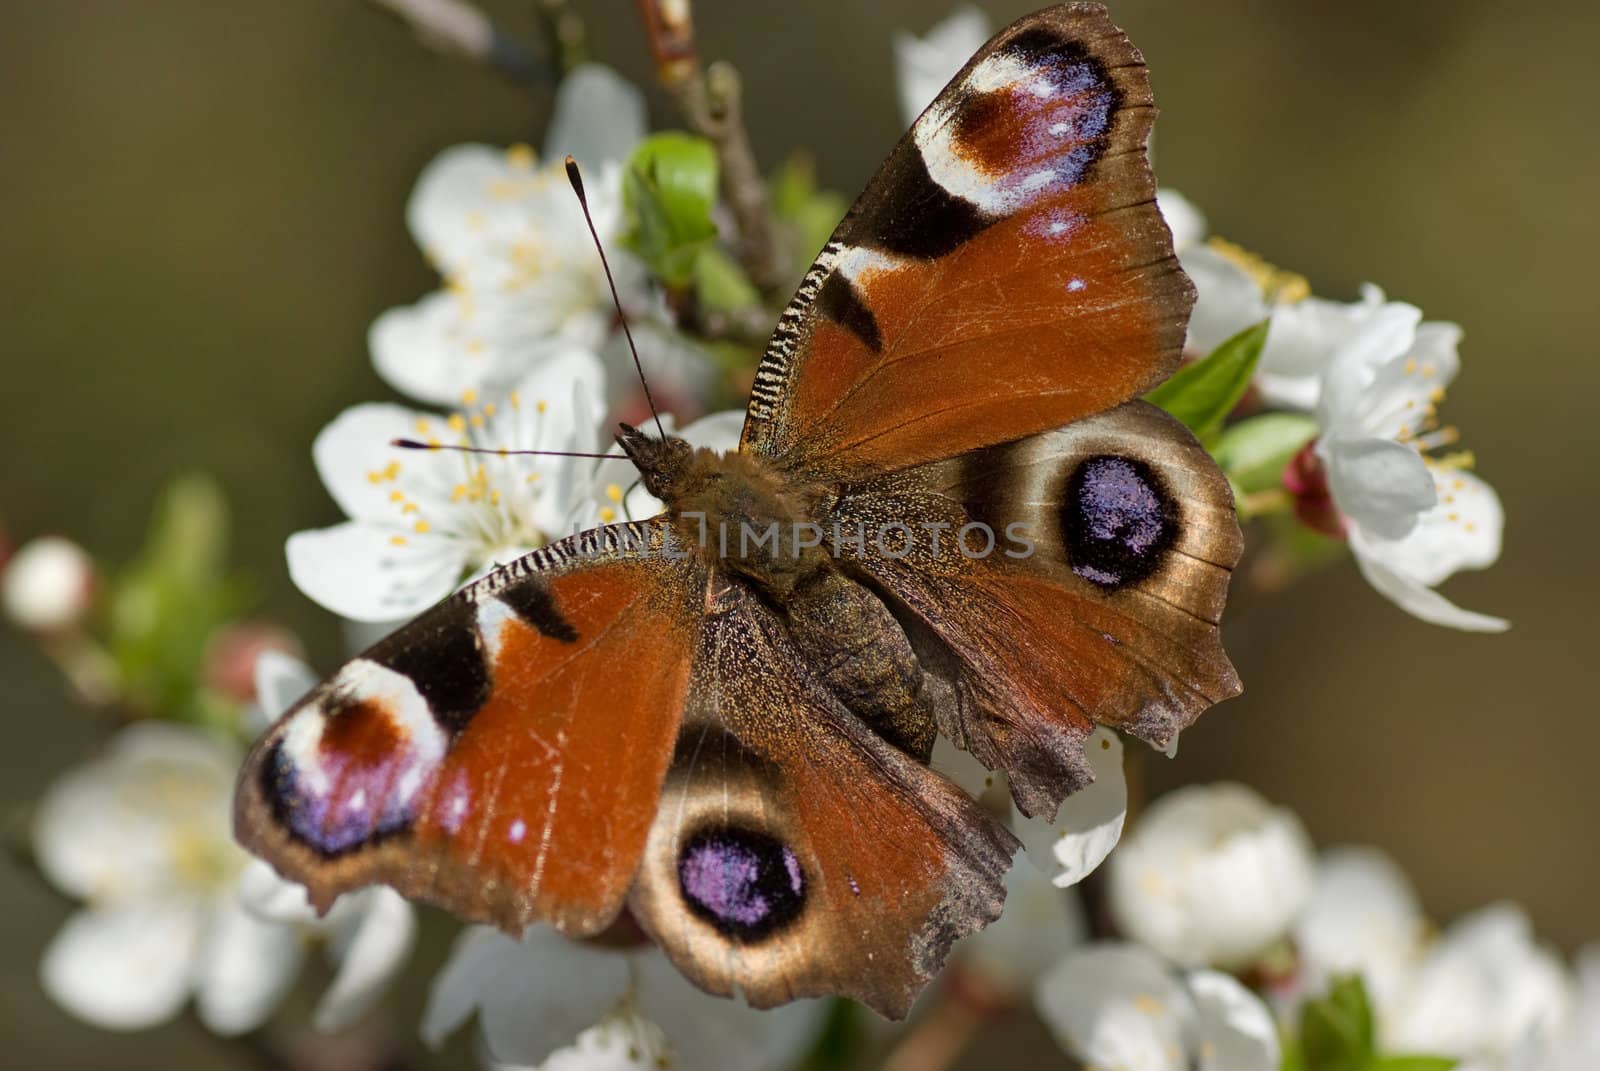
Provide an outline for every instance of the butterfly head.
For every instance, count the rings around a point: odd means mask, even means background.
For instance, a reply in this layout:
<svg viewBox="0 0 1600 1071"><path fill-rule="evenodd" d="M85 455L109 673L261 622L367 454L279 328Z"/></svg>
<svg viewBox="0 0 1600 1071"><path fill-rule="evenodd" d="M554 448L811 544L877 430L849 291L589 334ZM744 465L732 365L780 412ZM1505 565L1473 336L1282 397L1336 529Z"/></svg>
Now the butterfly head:
<svg viewBox="0 0 1600 1071"><path fill-rule="evenodd" d="M680 484L694 450L685 440L670 435L663 438L655 438L625 423L621 423L616 441L638 470L645 488L654 496L665 501L672 501L677 497L673 492Z"/></svg>

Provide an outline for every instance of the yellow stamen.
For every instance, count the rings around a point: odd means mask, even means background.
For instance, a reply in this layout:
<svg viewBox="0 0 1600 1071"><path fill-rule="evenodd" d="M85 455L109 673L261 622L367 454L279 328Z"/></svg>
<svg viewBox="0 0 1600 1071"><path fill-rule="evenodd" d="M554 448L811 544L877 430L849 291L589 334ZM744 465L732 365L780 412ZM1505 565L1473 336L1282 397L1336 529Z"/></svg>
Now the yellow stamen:
<svg viewBox="0 0 1600 1071"><path fill-rule="evenodd" d="M1239 267L1255 281L1268 301L1273 303L1292 304L1310 296L1310 285L1304 276L1277 267L1258 255L1222 238L1213 236L1207 240L1208 247Z"/></svg>
<svg viewBox="0 0 1600 1071"><path fill-rule="evenodd" d="M426 520L420 519L413 524L413 530L418 534L424 534L430 531L431 525Z"/></svg>
<svg viewBox="0 0 1600 1071"><path fill-rule="evenodd" d="M510 146L506 151L505 158L508 165L513 168L521 170L530 170L535 166L537 158L533 149L526 144L518 143Z"/></svg>

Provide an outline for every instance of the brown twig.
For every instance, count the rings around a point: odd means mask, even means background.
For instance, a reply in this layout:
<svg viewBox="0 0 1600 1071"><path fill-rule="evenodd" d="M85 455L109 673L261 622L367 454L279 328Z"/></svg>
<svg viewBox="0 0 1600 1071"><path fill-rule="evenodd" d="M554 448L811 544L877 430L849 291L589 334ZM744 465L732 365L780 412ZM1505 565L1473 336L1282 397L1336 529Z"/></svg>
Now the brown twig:
<svg viewBox="0 0 1600 1071"><path fill-rule="evenodd" d="M737 70L722 61L703 69L695 49L690 0L637 0L656 63L659 83L671 94L692 130L714 144L719 162L722 190L738 230L737 254L752 282L762 291L772 291L788 281L784 252L771 210L767 186L756 163L742 115L742 89Z"/></svg>
<svg viewBox="0 0 1600 1071"><path fill-rule="evenodd" d="M555 82L557 75L550 65L527 49L522 43L504 32L481 10L466 0L367 0L371 5L397 18L412 30L424 45L436 51L485 65L518 83L528 85L549 85Z"/></svg>
<svg viewBox="0 0 1600 1071"><path fill-rule="evenodd" d="M1019 1005L1018 995L957 964L947 971L927 1011L918 1018L888 1053L880 1071L945 1071L956 1064L984 1027L1004 1019Z"/></svg>

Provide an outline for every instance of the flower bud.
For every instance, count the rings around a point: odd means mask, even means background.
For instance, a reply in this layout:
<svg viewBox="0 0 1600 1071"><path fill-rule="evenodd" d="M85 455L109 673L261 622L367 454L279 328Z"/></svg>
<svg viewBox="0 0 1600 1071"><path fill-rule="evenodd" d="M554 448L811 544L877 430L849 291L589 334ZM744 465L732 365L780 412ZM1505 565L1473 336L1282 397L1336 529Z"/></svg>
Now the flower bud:
<svg viewBox="0 0 1600 1071"><path fill-rule="evenodd" d="M1315 450L1318 441L1314 439L1298 451L1283 471L1282 484L1292 497L1294 513L1301 522L1313 530L1334 539L1345 539L1347 535L1345 522L1335 503L1329 485L1325 466Z"/></svg>
<svg viewBox="0 0 1600 1071"><path fill-rule="evenodd" d="M35 632L60 632L80 623L92 605L94 570L92 561L83 549L69 540L58 536L47 536L31 540L11 557L0 580L0 600L7 615L20 627Z"/></svg>
<svg viewBox="0 0 1600 1071"><path fill-rule="evenodd" d="M1231 968L1246 966L1287 934L1312 893L1316 866L1307 836L1295 814L1271 804L1243 785L1219 784L1185 788L1159 799L1110 857L1110 907L1121 932L1183 965Z"/></svg>
<svg viewBox="0 0 1600 1071"><path fill-rule="evenodd" d="M297 638L285 628L268 622L244 621L227 625L213 634L207 645L203 672L206 683L229 698L239 702L251 702L257 699L255 673L258 659L264 652L275 651L297 658L303 657L303 650Z"/></svg>

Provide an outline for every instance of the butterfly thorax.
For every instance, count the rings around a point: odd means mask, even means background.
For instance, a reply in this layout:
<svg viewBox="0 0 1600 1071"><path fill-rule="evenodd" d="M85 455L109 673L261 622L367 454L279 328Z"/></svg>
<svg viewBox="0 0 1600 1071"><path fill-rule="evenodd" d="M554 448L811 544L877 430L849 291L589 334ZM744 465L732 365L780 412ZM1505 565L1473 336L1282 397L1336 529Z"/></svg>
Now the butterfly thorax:
<svg viewBox="0 0 1600 1071"><path fill-rule="evenodd" d="M726 453L693 447L679 439L654 440L627 428L618 440L640 468L645 487L664 502L679 541L703 557L712 573L757 590L763 602L778 609L793 642L835 698L894 745L926 762L936 730L922 669L905 632L881 600L840 571L822 532L834 495L823 487L798 481L760 457L740 450Z"/></svg>
<svg viewBox="0 0 1600 1071"><path fill-rule="evenodd" d="M679 542L705 557L714 570L742 577L773 597L786 598L804 579L828 568L830 559L812 533L819 531L817 520L831 498L823 488L798 482L760 457L741 451L722 452L694 447L679 438L651 439L626 426L617 440L638 466L646 489L664 502Z"/></svg>

